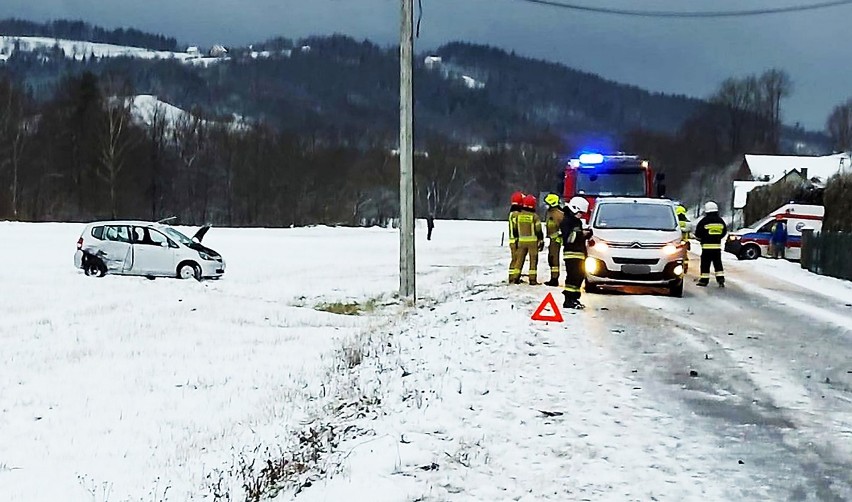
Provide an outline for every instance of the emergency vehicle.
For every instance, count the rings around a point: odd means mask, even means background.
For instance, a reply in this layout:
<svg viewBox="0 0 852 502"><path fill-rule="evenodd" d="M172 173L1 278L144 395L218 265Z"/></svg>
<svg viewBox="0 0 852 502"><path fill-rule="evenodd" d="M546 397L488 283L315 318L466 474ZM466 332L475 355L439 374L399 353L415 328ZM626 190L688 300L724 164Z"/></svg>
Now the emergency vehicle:
<svg viewBox="0 0 852 502"><path fill-rule="evenodd" d="M665 193L664 176L660 174L654 175L649 162L637 156L624 154L606 155L599 153L584 153L569 161L564 173L563 199L568 200L575 196L581 196L589 201L589 210L582 218L587 221L593 211L597 199L601 197L663 197Z"/></svg>
<svg viewBox="0 0 852 502"><path fill-rule="evenodd" d="M785 257L790 260L799 260L801 256L801 235L803 229L809 228L817 232L821 231L824 214L825 210L823 206L789 203L777 209L758 221L750 227L744 228L730 234L725 244L725 251L735 255L742 260L750 260L769 255L769 246L773 224L778 220L783 221L786 225L788 234Z"/></svg>

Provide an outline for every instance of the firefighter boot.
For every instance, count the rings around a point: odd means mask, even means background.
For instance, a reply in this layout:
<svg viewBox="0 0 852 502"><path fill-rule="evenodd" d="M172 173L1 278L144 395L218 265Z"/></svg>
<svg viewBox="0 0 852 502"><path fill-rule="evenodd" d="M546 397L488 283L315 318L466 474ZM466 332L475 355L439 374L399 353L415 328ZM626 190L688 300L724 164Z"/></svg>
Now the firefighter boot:
<svg viewBox="0 0 852 502"><path fill-rule="evenodd" d="M702 287L707 287L709 283L709 280L707 279L700 279L696 284L697 286Z"/></svg>
<svg viewBox="0 0 852 502"><path fill-rule="evenodd" d="M544 284L548 286L557 287L559 286L559 282L558 279L553 278L548 281L544 283Z"/></svg>

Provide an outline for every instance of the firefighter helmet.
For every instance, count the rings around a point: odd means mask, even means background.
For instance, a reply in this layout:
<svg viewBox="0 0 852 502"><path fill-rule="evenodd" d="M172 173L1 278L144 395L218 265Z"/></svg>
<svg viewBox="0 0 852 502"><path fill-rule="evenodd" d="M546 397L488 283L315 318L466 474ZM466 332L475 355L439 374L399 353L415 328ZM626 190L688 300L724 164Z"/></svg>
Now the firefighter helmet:
<svg viewBox="0 0 852 502"><path fill-rule="evenodd" d="M519 191L515 191L511 196L511 204L514 205L521 205L523 204L524 194Z"/></svg>
<svg viewBox="0 0 852 502"><path fill-rule="evenodd" d="M705 204L705 213L709 213L718 212L719 210L718 206L715 202L711 201Z"/></svg>
<svg viewBox="0 0 852 502"><path fill-rule="evenodd" d="M529 194L524 196L523 201L523 207L526 208L531 209L535 209L537 204L536 197L530 194Z"/></svg>
<svg viewBox="0 0 852 502"><path fill-rule="evenodd" d="M568 204L568 208L574 213L586 213L589 208L589 202L585 198L581 197L573 197Z"/></svg>
<svg viewBox="0 0 852 502"><path fill-rule="evenodd" d="M545 204L549 206L550 207L557 207L559 203L559 196L555 194L551 193L546 196L544 200Z"/></svg>
<svg viewBox="0 0 852 502"><path fill-rule="evenodd" d="M676 214L679 215L686 215L687 213L687 209L682 205L677 205L676 208Z"/></svg>

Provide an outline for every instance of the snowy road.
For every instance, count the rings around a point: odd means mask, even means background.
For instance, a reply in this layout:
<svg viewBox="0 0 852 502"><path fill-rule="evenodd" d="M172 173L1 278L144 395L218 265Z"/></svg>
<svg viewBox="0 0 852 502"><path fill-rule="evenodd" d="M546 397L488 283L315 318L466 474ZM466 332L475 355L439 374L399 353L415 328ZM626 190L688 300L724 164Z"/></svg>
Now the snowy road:
<svg viewBox="0 0 852 502"><path fill-rule="evenodd" d="M497 285L503 274L498 264L464 297L420 310L393 342L405 378L383 380L390 415L368 424L376 429L377 444L355 445L346 474L305 493L299 500L336 500L344 494L360 493L364 500L619 500L852 500L852 306L852 289L848 284L807 274L791 263L728 263L730 287L701 289L690 284L683 299L670 298L645 290L586 296L587 311L568 314L565 324L535 324L527 318L550 288ZM834 295L824 296L812 291L821 288ZM800 275L808 288L794 285Z"/></svg>

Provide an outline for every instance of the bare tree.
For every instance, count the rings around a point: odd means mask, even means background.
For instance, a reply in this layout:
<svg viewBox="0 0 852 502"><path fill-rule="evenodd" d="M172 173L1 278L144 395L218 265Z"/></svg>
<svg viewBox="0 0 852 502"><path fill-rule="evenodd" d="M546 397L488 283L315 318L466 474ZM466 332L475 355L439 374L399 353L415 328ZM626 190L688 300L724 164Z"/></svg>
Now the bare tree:
<svg viewBox="0 0 852 502"><path fill-rule="evenodd" d="M146 130L150 147L149 153L150 157L150 174L149 187L151 219L156 220L158 216L158 211L162 202L163 196L160 179L164 162L164 157L167 146L167 132L168 122L165 113L165 108L159 101L154 108Z"/></svg>
<svg viewBox="0 0 852 502"><path fill-rule="evenodd" d="M32 123L25 115L24 104L24 97L7 81L1 81L0 86L0 125L0 168L10 167L10 184L9 189L10 193L12 218L17 220L19 215L19 198L20 188L19 177L22 158L31 133Z"/></svg>
<svg viewBox="0 0 852 502"><path fill-rule="evenodd" d="M848 151L852 148L852 99L851 99L842 104L835 106L827 120L826 127L828 132L832 139L835 150Z"/></svg>
<svg viewBox="0 0 852 502"><path fill-rule="evenodd" d="M201 205L201 219L205 220L207 216L208 190L208 185L205 171L197 167L208 147L208 127L206 121L194 111L178 118L172 131L172 142L180 160L184 179L179 179L178 184L182 181L185 185L181 195L188 198L188 203L190 207Z"/></svg>
<svg viewBox="0 0 852 502"><path fill-rule="evenodd" d="M785 71L777 69L771 69L764 72L760 77L759 82L763 102L764 114L770 123L768 141L769 147L773 152L778 153L780 146L781 114L781 100L789 96L792 91L792 82L789 76Z"/></svg>
<svg viewBox="0 0 852 502"><path fill-rule="evenodd" d="M100 137L99 164L96 172L99 178L108 184L111 215L114 220L117 216L117 191L119 180L119 176L125 165L127 151L133 145L134 139L130 129L133 102L131 97L125 96L114 96L105 103L106 108L103 118L103 130Z"/></svg>

